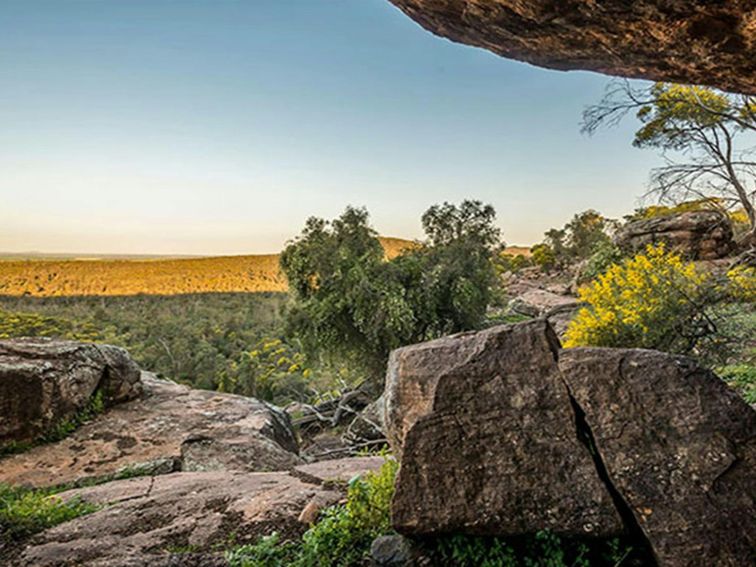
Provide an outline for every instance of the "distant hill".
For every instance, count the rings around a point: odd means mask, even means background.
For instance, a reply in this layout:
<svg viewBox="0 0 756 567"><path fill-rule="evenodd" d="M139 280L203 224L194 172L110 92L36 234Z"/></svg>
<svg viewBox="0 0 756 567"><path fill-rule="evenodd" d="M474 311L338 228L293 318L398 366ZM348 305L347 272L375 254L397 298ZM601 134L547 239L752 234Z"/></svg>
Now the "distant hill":
<svg viewBox="0 0 756 567"><path fill-rule="evenodd" d="M287 291L286 281L279 268L279 254L193 258L165 258L143 257L139 259L85 257L66 259L55 257L17 259L6 256L0 260L0 295L49 297L62 296L114 296L143 294L160 295L218 292L244 292ZM414 243L403 239L386 237L380 239L388 258L394 257Z"/></svg>
<svg viewBox="0 0 756 567"><path fill-rule="evenodd" d="M58 297L63 296L116 296L146 294L153 295L174 295L196 293L239 292L282 292L287 290L286 280L279 270L279 254L212 257L155 257L151 256L113 257L91 255L81 256L47 255L36 257L29 254L20 259L11 255L0 256L0 295L13 296ZM388 259L394 257L415 244L411 240L382 236L381 241ZM511 247L506 251L513 254L530 253L526 247Z"/></svg>

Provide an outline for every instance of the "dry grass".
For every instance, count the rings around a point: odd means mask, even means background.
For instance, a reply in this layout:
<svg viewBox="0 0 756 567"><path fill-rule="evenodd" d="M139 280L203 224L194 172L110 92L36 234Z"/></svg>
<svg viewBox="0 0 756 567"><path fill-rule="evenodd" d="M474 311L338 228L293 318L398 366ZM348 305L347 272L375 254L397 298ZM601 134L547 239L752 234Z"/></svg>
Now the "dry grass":
<svg viewBox="0 0 756 567"><path fill-rule="evenodd" d="M171 295L213 292L256 292L287 291L286 281L279 268L278 254L179 259L131 260L118 259L88 260L16 260L0 261L0 295L45 297L68 296L115 296L145 294L156 295ZM411 245L411 241L395 238L381 238L387 257L393 257Z"/></svg>

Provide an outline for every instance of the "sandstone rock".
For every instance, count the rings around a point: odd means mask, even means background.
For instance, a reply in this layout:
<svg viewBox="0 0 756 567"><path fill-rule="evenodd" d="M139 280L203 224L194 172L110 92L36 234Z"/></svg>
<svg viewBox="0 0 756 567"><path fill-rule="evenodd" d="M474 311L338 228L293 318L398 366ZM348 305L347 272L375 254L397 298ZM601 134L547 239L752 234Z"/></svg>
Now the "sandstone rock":
<svg viewBox="0 0 756 567"><path fill-rule="evenodd" d="M502 56L549 68L562 70L581 69L629 77L700 84L751 94L756 93L756 7L752 0L723 0L716 2L689 0L662 2L647 0L612 0L601 2L582 0L531 0L527 2L520 0L389 0L425 28L451 40L486 49Z"/></svg>
<svg viewBox="0 0 756 567"><path fill-rule="evenodd" d="M514 312L533 317L540 317L557 308L563 308L568 307L574 309L578 308L578 300L574 297L567 295L554 293L543 289L530 289L510 301L509 308Z"/></svg>
<svg viewBox="0 0 756 567"><path fill-rule="evenodd" d="M685 358L644 350L583 348L561 351L559 364L570 391L581 411L611 481L631 511L638 525L646 535L661 565L700 566L739 566L751 564L756 552L756 413L718 378Z"/></svg>
<svg viewBox="0 0 756 567"><path fill-rule="evenodd" d="M199 471L228 469L258 471L287 469L302 462L297 453L297 442L286 414L273 406L251 398L193 389L143 373L144 396L111 408L60 442L36 447L24 453L8 456L0 460L0 482L38 486L49 486L111 476L120 472L159 465L159 471L184 470Z"/></svg>
<svg viewBox="0 0 756 567"><path fill-rule="evenodd" d="M733 252L735 248L731 223L718 211L694 211L675 215L635 221L627 224L616 234L615 241L620 247L633 251L643 250L647 245L662 242L693 260L710 260L724 257Z"/></svg>
<svg viewBox="0 0 756 567"><path fill-rule="evenodd" d="M70 419L85 407L95 392L102 392L104 405L111 405L135 398L141 391L140 370L125 350L113 346L37 338L0 340L0 415L4 416L0 424L0 445L13 441L32 441L60 423Z"/></svg>
<svg viewBox="0 0 756 567"><path fill-rule="evenodd" d="M92 567L144 565L169 565L216 564L219 558L213 547L253 542L260 536L276 531L285 536L298 536L308 527L298 520L302 512L313 500L324 506L334 504L343 498L344 492L334 485L323 485L303 480L286 472L250 473L235 471L214 471L169 474L164 476L136 478L61 493L63 499L77 498L103 506L100 510L50 529L35 537L14 562L17 567L47 567L85 564ZM338 477L344 469L361 472L354 464L331 460L332 471L327 464L320 464L319 475ZM172 549L192 549L194 554L171 556ZM361 461L373 468L377 463Z"/></svg>
<svg viewBox="0 0 756 567"><path fill-rule="evenodd" d="M600 482L593 459L578 440L574 415L555 360L559 342L546 321L536 320L528 323L496 327L477 333L462 334L396 350L391 354L386 387L387 433L395 453L403 455L392 507L392 522L399 533L429 535L452 532L492 535L516 535L549 529L559 534L583 536L607 536L621 532L623 527L606 487Z"/></svg>

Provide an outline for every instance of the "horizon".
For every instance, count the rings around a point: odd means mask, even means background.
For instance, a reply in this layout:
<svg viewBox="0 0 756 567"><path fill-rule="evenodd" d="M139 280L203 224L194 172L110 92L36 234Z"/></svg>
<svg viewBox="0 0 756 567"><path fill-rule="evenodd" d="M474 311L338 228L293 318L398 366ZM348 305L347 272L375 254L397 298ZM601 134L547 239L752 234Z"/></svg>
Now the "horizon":
<svg viewBox="0 0 756 567"><path fill-rule="evenodd" d="M4 4L0 33L0 77L5 87L0 113L0 248L7 253L102 255L217 256L276 253L301 230L307 217L336 218L347 205L365 206L378 233L421 239L420 215L432 204L474 198L495 206L505 242L537 243L548 228L563 225L576 213L591 207L612 218L632 211L644 192L650 168L661 163L658 155L631 147L633 120L589 138L578 131L582 108L598 100L610 78L595 73L549 71L444 40L426 32L384 0L360 2L262 1L253 6L200 0L184 5L140 0L124 4L11 0Z"/></svg>

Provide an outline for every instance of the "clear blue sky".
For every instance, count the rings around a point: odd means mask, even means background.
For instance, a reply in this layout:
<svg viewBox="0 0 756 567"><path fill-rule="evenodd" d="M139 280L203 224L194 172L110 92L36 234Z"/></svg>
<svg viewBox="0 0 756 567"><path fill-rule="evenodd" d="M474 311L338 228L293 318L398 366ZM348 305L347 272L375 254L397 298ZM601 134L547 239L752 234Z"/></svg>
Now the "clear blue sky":
<svg viewBox="0 0 756 567"><path fill-rule="evenodd" d="M578 132L582 107L599 99L608 78L593 73L546 71L441 39L423 30L385 0L0 0L0 251L221 254L274 252L299 231L308 215L334 217L348 204L368 206L376 229L384 235L421 237L419 216L432 203L473 197L494 204L507 242L529 244L539 240L547 228L564 223L577 211L592 207L615 217L633 209L658 156L630 147L633 121L589 139Z"/></svg>

